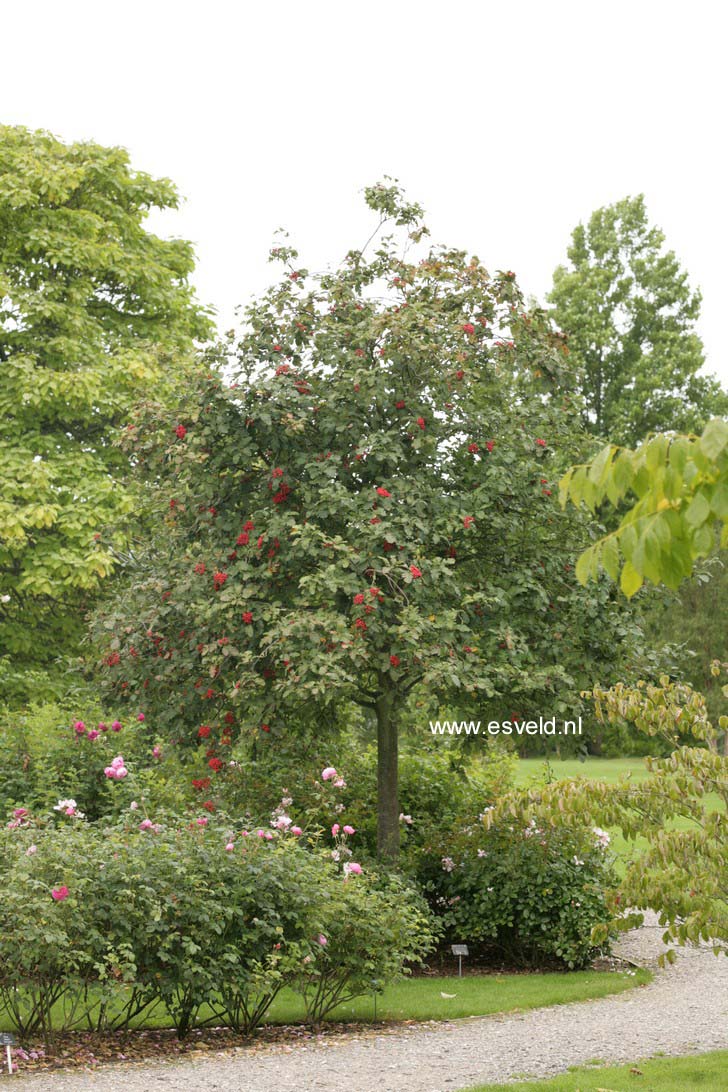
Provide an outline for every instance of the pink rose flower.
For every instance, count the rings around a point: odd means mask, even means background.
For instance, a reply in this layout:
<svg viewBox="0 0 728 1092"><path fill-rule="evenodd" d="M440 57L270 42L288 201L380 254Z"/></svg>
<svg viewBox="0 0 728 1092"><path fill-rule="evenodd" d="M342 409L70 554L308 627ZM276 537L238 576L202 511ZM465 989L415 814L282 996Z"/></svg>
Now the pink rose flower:
<svg viewBox="0 0 728 1092"><path fill-rule="evenodd" d="M316 939L320 946L324 947L328 944L327 938L323 934L319 934Z"/></svg>
<svg viewBox="0 0 728 1092"><path fill-rule="evenodd" d="M303 834L302 828L296 825L290 827L290 832L295 836L299 836Z"/></svg>
<svg viewBox="0 0 728 1092"><path fill-rule="evenodd" d="M228 842L225 847L226 852L230 852L234 851L234 843L232 842Z"/></svg>
<svg viewBox="0 0 728 1092"><path fill-rule="evenodd" d="M140 722L144 722L145 720L145 716L144 714L140 712L137 716L137 721Z"/></svg>
<svg viewBox="0 0 728 1092"><path fill-rule="evenodd" d="M343 832L348 835L352 835L355 834L355 828L347 824L343 828Z"/></svg>
<svg viewBox="0 0 728 1092"><path fill-rule="evenodd" d="M343 869L345 875L352 874L358 875L363 873L362 867L359 863L355 862L348 862L344 864Z"/></svg>
<svg viewBox="0 0 728 1092"><path fill-rule="evenodd" d="M322 772L322 781L329 781L335 779L338 775L336 769L332 767L326 767Z"/></svg>
<svg viewBox="0 0 728 1092"><path fill-rule="evenodd" d="M52 898L56 901L62 901L66 899L69 895L69 890L67 886L62 885L57 888L52 889L51 894Z"/></svg>
<svg viewBox="0 0 728 1092"><path fill-rule="evenodd" d="M341 828L340 829L340 824L336 823L331 827L331 832L332 836L336 837L339 833Z"/></svg>

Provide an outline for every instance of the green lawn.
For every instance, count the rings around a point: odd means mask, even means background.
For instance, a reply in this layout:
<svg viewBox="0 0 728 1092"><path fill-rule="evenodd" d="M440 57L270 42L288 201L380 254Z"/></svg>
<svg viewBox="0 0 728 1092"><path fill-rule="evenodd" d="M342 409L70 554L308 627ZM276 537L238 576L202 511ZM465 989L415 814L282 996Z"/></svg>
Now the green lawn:
<svg viewBox="0 0 728 1092"><path fill-rule="evenodd" d="M631 779L637 783L649 775L645 759L637 757L625 757L608 759L589 757L583 762L573 758L561 760L554 757L549 760L551 777L558 780L579 778L598 780L615 783L631 772ZM617 831L612 834L611 848L617 859L615 865L618 875L624 873L626 859L647 847L647 841L642 836L629 842ZM546 771L545 758L525 758L519 760L516 775L517 788L524 788L542 781ZM714 793L705 797L705 803L713 809L721 806L720 798ZM680 818L674 823L675 829L688 829L691 825L689 820Z"/></svg>
<svg viewBox="0 0 728 1092"><path fill-rule="evenodd" d="M628 1092L633 1089L642 1092L691 1092L698 1089L708 1092L724 1092L728 1087L728 1051L718 1051L706 1054L675 1058L657 1058L617 1067L574 1067L566 1074L547 1080L527 1081L512 1083L479 1085L468 1092Z"/></svg>
<svg viewBox="0 0 728 1092"><path fill-rule="evenodd" d="M650 972L639 970L635 974L591 971L562 973L465 976L461 979L452 977L412 977L388 987L376 999L376 1020L447 1020L587 1000L621 992L650 981ZM284 990L276 999L266 1018L267 1024L300 1024L304 1018L304 1003L293 991ZM329 1019L336 1022L372 1021L374 1017L374 997L370 995L355 1000L335 1010ZM164 1009L160 1006L133 1022L134 1027L169 1027L171 1023ZM0 1017L0 1030L13 1030L4 1018ZM199 1019L204 1022L212 1013L204 1007Z"/></svg>
<svg viewBox="0 0 728 1092"><path fill-rule="evenodd" d="M388 987L377 999L377 1019L396 1020L444 1020L553 1005L600 997L619 992L650 980L649 974L639 970L634 976L622 973L585 971L564 973L477 976L422 978L411 978ZM281 993L270 1010L268 1023L297 1023L303 1019L301 1000L289 990ZM372 1020L374 1013L373 997L363 997L332 1012L331 1019L339 1021Z"/></svg>
<svg viewBox="0 0 728 1092"><path fill-rule="evenodd" d="M549 761L553 777L560 779L569 779L578 777L615 782L625 775L631 773L633 780L643 780L649 773L644 758L632 757L624 757L608 759L589 757L583 762L575 758L561 760L553 756ZM545 759L541 758L523 758L519 760L517 771L517 786L526 787L533 779L540 780L545 773Z"/></svg>

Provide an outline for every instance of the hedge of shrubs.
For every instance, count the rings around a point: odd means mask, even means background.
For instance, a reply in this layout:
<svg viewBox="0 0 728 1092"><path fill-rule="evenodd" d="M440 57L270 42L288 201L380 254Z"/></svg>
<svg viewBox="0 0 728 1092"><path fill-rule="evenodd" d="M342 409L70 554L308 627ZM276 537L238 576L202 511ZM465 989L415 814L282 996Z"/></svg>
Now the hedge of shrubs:
<svg viewBox="0 0 728 1092"><path fill-rule="evenodd" d="M133 820L106 827L86 823L71 802L64 802L61 824L39 829L28 814L16 814L0 837L0 868L10 878L0 909L0 1012L23 1036L81 1027L118 1028L164 1004L180 1037L198 1022L204 1005L210 1008L205 1019L249 1033L260 1022L281 987L290 986L305 997L308 1021L319 1022L337 1004L391 980L433 948L433 925L423 898L397 877L377 877L350 860L338 865L328 851L306 844L290 823L236 833L222 819L202 814L182 825L170 820L155 822L132 810Z"/></svg>
<svg viewBox="0 0 728 1092"><path fill-rule="evenodd" d="M181 1036L203 1018L250 1033L262 1020L283 985L303 996L309 1021L322 1021L334 1006L392 979L431 950L436 936L445 944L466 943L484 960L528 967L583 967L594 953L591 929L609 920L604 895L613 884L603 832L580 829L541 830L516 824L488 828L483 818L513 782L513 756L493 748L474 759L442 741L401 753L401 876L379 875L376 860L376 752L352 732L339 738L340 774L326 763L320 742L310 740L308 748L266 748L256 757L231 747L223 763L202 728L198 753L159 741L141 713L116 723L90 708L85 721L63 721L60 708L48 705L31 709L14 725L0 721L0 734L8 745L0 777L0 800L18 813L0 838L0 866L12 879L0 910L0 1008L22 1034L72 1027L121 1028L164 1005Z"/></svg>

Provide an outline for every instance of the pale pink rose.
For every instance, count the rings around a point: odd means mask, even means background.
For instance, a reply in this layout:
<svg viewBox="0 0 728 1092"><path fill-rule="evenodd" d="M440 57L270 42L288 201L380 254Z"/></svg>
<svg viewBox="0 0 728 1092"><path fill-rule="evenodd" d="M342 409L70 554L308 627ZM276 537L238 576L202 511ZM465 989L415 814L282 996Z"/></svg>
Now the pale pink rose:
<svg viewBox="0 0 728 1092"><path fill-rule="evenodd" d="M355 862L348 862L344 864L343 869L345 875L352 874L358 875L363 873L362 867L359 863Z"/></svg>
<svg viewBox="0 0 728 1092"><path fill-rule="evenodd" d="M342 777L338 777L333 783L335 788L346 788L346 781Z"/></svg>
<svg viewBox="0 0 728 1092"><path fill-rule="evenodd" d="M152 750L152 755L156 758L161 760L162 754L161 748L155 745Z"/></svg>
<svg viewBox="0 0 728 1092"><path fill-rule="evenodd" d="M347 835L355 835L355 828L347 824L343 828L343 832Z"/></svg>
<svg viewBox="0 0 728 1092"><path fill-rule="evenodd" d="M153 828L153 823L149 818L145 818L139 825L139 830L144 831L149 830Z"/></svg>
<svg viewBox="0 0 728 1092"><path fill-rule="evenodd" d="M336 837L339 833L341 828L340 829L340 824L336 823L331 827L331 832L332 836Z"/></svg>
<svg viewBox="0 0 728 1092"><path fill-rule="evenodd" d="M226 852L230 852L234 851L234 843L232 842L228 842L225 847Z"/></svg>
<svg viewBox="0 0 728 1092"><path fill-rule="evenodd" d="M196 824L201 827L205 827L208 823L208 817L201 817L196 819Z"/></svg>
<svg viewBox="0 0 728 1092"><path fill-rule="evenodd" d="M322 772L322 781L329 781L334 779L338 777L336 769L332 767L326 767Z"/></svg>
<svg viewBox="0 0 728 1092"><path fill-rule="evenodd" d="M319 945L323 947L327 945L328 942L326 937L322 934L319 934L317 938L316 938Z"/></svg>
<svg viewBox="0 0 728 1092"><path fill-rule="evenodd" d="M27 849L26 854L30 856L35 854L37 851L37 845L33 844Z"/></svg>
<svg viewBox="0 0 728 1092"><path fill-rule="evenodd" d="M292 834L298 837L303 834L302 828L296 825L294 825L289 828Z"/></svg>

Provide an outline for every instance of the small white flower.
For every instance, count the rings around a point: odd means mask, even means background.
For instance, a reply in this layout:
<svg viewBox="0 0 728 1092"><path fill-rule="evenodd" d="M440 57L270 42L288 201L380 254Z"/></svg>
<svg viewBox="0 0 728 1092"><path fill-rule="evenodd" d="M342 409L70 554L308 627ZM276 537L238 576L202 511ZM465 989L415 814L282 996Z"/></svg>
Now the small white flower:
<svg viewBox="0 0 728 1092"><path fill-rule="evenodd" d="M451 857L442 857L442 866L443 870L447 872L451 872L455 868L455 864Z"/></svg>
<svg viewBox="0 0 728 1092"><path fill-rule="evenodd" d="M574 856L573 859L573 863L577 866L582 866L584 863L584 861L580 859L576 856Z"/></svg>
<svg viewBox="0 0 728 1092"><path fill-rule="evenodd" d="M411 815L407 814L400 813L399 821L404 823L408 825L413 825L413 819Z"/></svg>

